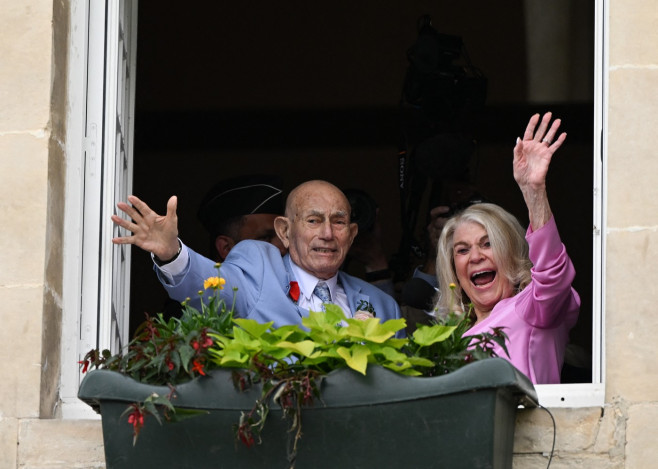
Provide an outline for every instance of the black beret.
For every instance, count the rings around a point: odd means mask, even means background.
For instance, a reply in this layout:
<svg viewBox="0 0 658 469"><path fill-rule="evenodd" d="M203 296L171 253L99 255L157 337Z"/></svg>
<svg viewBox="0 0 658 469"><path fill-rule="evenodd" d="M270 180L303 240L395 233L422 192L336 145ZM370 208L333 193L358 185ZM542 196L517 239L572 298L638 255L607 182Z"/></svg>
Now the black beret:
<svg viewBox="0 0 658 469"><path fill-rule="evenodd" d="M242 176L221 181L216 184L206 195L201 203L197 216L208 232L215 233L218 226L230 219L251 214L282 214L284 202L281 188L282 184L280 178L269 176Z"/></svg>

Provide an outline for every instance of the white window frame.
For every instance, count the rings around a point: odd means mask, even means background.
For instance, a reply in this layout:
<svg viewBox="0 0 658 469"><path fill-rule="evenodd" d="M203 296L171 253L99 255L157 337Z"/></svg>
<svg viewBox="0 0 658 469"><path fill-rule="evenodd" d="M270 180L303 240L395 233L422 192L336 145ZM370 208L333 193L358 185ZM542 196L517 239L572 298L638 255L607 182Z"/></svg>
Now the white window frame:
<svg viewBox="0 0 658 469"><path fill-rule="evenodd" d="M609 0L595 0L595 49L594 72L594 106L593 165L594 171L593 212L593 228L592 319L592 383L576 384L540 385L536 386L540 404L546 407L602 407L605 402L605 283L605 237L607 224L605 199L607 160L607 119L608 85L606 78L608 74Z"/></svg>
<svg viewBox="0 0 658 469"><path fill-rule="evenodd" d="M137 0L72 0L71 7L68 75L65 214L61 385L60 390L60 413L63 418L97 418L90 408L77 399L77 391L82 377L77 363L91 349L109 349L116 353L128 338L128 315L130 249L125 246L115 246L110 242L116 229L110 219L117 201L124 200L132 190L132 174L133 130L136 41ZM132 80L124 78L133 73Z"/></svg>
<svg viewBox="0 0 658 469"><path fill-rule="evenodd" d="M118 256L110 254L111 224L108 219L115 202L108 192L98 194L92 209L84 191L97 176L84 164L106 148L98 148L101 135L106 141L112 138L105 134L103 123L87 119L88 111L104 99L104 82L97 78L103 74L103 66L118 67L118 64L101 63L100 68L88 68L90 52L92 59L100 46L97 41L106 40L98 32L100 18L94 14L92 3L107 5L108 24L116 22L119 12L117 5L123 0L72 0L68 80L67 175L64 250L64 279L62 339L61 414L63 418L97 418L88 406L77 399L77 391L81 377L76 363L90 348L112 346L112 331L107 332L110 322L108 310L111 306L112 265ZM593 303L593 378L592 384L536 385L540 403L547 407L582 407L603 406L605 401L604 351L605 309L604 297L605 247L605 175L607 155L607 101L608 91L606 78L608 70L608 0L595 0L594 138ZM100 283L96 277L91 283L83 272L83 261L97 254ZM97 225L102 233L85 231L83 227ZM137 0L133 4L135 19L137 14ZM124 284L124 294L127 299L128 287ZM94 252L84 254L89 245ZM105 171L115 170L108 166Z"/></svg>

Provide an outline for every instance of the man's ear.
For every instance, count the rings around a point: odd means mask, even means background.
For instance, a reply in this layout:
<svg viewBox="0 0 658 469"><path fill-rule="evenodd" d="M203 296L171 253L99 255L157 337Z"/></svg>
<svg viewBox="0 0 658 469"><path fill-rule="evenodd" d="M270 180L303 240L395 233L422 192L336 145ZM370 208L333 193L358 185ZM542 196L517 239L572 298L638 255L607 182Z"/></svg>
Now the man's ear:
<svg viewBox="0 0 658 469"><path fill-rule="evenodd" d="M221 261L225 260L227 256L231 249L235 246L236 242L231 237L224 235L218 235L215 240L215 246L218 253L221 259Z"/></svg>
<svg viewBox="0 0 658 469"><path fill-rule="evenodd" d="M286 249L289 248L289 239L290 221L287 217L281 216L277 216L274 221L274 228L278 237L279 237L283 244Z"/></svg>

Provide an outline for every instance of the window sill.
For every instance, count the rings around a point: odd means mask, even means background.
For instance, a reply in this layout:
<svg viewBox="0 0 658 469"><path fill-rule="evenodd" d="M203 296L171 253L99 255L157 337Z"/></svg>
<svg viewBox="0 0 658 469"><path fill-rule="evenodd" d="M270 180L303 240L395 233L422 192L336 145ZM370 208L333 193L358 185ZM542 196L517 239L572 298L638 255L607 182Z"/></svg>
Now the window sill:
<svg viewBox="0 0 658 469"><path fill-rule="evenodd" d="M549 408L557 408L596 407L600 407L604 406L605 390L604 384L598 383L594 384L588 383L580 384L540 385L535 386L538 396L540 405Z"/></svg>

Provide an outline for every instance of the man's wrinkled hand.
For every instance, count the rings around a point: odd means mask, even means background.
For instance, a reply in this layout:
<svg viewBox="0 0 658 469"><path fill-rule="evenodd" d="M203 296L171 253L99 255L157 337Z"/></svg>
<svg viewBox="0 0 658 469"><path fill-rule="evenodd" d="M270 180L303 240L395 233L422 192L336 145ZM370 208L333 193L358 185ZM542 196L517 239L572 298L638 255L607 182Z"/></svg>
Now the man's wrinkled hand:
<svg viewBox="0 0 658 469"><path fill-rule="evenodd" d="M132 195L127 198L129 203L119 202L116 207L126 215L128 219L113 214L111 219L118 226L132 233L130 236L119 236L112 239L113 244L133 244L163 260L167 260L175 257L179 250L177 220L177 196L172 196L167 203L167 212L165 216L155 213L145 202Z"/></svg>

